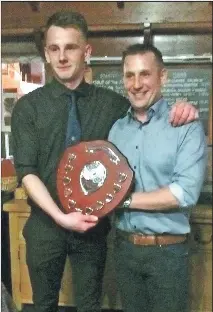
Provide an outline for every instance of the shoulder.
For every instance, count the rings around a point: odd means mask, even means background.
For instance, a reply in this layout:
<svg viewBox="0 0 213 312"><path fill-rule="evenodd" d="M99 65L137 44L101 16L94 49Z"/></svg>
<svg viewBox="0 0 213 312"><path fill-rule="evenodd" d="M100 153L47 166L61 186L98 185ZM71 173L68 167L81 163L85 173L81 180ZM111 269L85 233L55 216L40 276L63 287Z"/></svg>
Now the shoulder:
<svg viewBox="0 0 213 312"><path fill-rule="evenodd" d="M181 146L184 142L188 144L196 145L200 147L203 146L203 148L206 144L206 137L203 124L202 123L200 120L196 120L194 121L189 123L175 128L178 133L178 141Z"/></svg>
<svg viewBox="0 0 213 312"><path fill-rule="evenodd" d="M117 133L117 131L123 131L128 124L128 114L125 114L125 115L116 120L111 128L110 133L110 135L114 135L112 134Z"/></svg>
<svg viewBox="0 0 213 312"><path fill-rule="evenodd" d="M52 89L52 87L51 83L48 83L43 86L38 88L22 96L17 102L18 105L21 105L18 103L28 103L29 105L38 100L38 99L42 99L42 97L44 97L49 96Z"/></svg>
<svg viewBox="0 0 213 312"><path fill-rule="evenodd" d="M162 116L164 121L167 125L175 131L179 132L180 133L185 134L189 132L198 131L203 131L203 125L201 121L202 120L195 120L189 123L174 127L170 122L169 119L170 114L172 107L173 106L168 105L167 101L164 100L164 104L162 112Z"/></svg>
<svg viewBox="0 0 213 312"><path fill-rule="evenodd" d="M200 121L202 120L197 120L193 121L180 127L179 128L183 131L181 132L188 133L188 131L191 135L193 132L197 132L204 133L204 127L202 122Z"/></svg>
<svg viewBox="0 0 213 312"><path fill-rule="evenodd" d="M20 98L17 101L15 106L13 110L13 114L20 113L26 113L35 110L36 106L38 103L42 103L42 97L43 99L46 93L47 95L47 88L48 88L45 84L45 86L40 87L24 95Z"/></svg>
<svg viewBox="0 0 213 312"><path fill-rule="evenodd" d="M99 97L103 97L112 101L116 100L116 101L124 103L124 105L128 106L128 108L130 104L127 98L126 98L120 94L119 94L114 91L113 90L102 87L97 86L93 84L92 83L90 87L91 93L92 93Z"/></svg>

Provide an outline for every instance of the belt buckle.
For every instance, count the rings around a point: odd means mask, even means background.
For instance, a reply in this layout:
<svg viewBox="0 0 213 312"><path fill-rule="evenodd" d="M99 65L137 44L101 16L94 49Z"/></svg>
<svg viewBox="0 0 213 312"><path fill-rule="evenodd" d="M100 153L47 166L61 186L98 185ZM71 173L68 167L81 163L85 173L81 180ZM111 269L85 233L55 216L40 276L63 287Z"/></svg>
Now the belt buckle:
<svg viewBox="0 0 213 312"><path fill-rule="evenodd" d="M159 239L158 235L155 235L155 245L161 247L162 247L162 244L159 243L159 241L158 237Z"/></svg>
<svg viewBox="0 0 213 312"><path fill-rule="evenodd" d="M131 238L131 242L135 245L138 245L138 236L136 234L132 234Z"/></svg>
<svg viewBox="0 0 213 312"><path fill-rule="evenodd" d="M140 238L141 240L144 236L144 234L135 234L133 237L133 242L136 246L137 245L147 245L142 243L142 244L141 243L141 242Z"/></svg>
<svg viewBox="0 0 213 312"><path fill-rule="evenodd" d="M137 245L137 236L133 234L133 244L136 245Z"/></svg>

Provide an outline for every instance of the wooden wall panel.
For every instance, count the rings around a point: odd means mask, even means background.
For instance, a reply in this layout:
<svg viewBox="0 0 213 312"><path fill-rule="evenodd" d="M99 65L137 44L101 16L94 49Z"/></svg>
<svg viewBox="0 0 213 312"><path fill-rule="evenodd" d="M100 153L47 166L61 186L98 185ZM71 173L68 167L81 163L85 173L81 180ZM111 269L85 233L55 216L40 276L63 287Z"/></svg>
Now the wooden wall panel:
<svg viewBox="0 0 213 312"><path fill-rule="evenodd" d="M111 36L104 36L89 38L89 41L92 46L92 56L111 56L109 57L116 56L121 56L123 51L128 45L138 43L142 43L143 41L143 34L140 35L142 36L119 36L119 34L113 37Z"/></svg>
<svg viewBox="0 0 213 312"><path fill-rule="evenodd" d="M13 29L17 31L21 29L25 31L41 27L45 25L47 17L59 10L65 10L72 9L83 13L87 20L89 26L108 25L109 27L113 24L117 25L122 24L138 24L146 22L155 23L185 23L212 22L212 2L166 2L124 1L124 9L119 9L116 2L99 2L86 1L82 2L68 1L67 2L61 1L57 2L51 1L46 2L42 1L40 3L39 12L33 12L29 2L19 1L11 2L7 1L1 3L2 17L1 26L2 24L2 33L5 34L6 30Z"/></svg>
<svg viewBox="0 0 213 312"><path fill-rule="evenodd" d="M198 34L194 35L188 34L184 34L170 35L167 34L163 35L157 35L153 37L153 44L158 48L159 48L162 53L167 56L180 55L188 54L201 55L205 53L209 53L212 54L212 34L202 34L204 35Z"/></svg>
<svg viewBox="0 0 213 312"><path fill-rule="evenodd" d="M195 36L191 35L153 35L153 43L156 47L160 49L164 56L174 56L188 54L201 55L205 53L209 53L212 54L212 36L207 34L205 35L199 35ZM92 57L100 57L107 56L111 57L116 56L121 56L123 51L128 45L136 43L143 43L143 34L137 34L130 36L120 36L118 32L113 36L93 36L89 38L89 41L92 46ZM17 44L17 42L6 42L2 43L1 50L2 57L6 58L10 57L15 57L31 55L38 55L38 51L35 44L32 40L28 42L24 42Z"/></svg>
<svg viewBox="0 0 213 312"><path fill-rule="evenodd" d="M172 56L188 54L201 55L205 53L209 53L212 54L212 37L210 34L200 35L184 35L186 34L179 35L153 35L153 43L156 47L160 49L164 56ZM118 31L114 36L102 36L90 37L89 41L93 48L92 52L92 56L121 56L123 51L128 45L138 43L143 43L143 33L130 36L121 36Z"/></svg>

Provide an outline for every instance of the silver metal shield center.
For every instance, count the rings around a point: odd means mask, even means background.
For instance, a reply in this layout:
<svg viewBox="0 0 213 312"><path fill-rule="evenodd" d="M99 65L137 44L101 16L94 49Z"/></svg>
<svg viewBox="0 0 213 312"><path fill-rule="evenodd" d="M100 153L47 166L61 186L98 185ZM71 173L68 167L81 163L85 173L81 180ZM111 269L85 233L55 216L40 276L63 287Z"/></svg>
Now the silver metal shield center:
<svg viewBox="0 0 213 312"><path fill-rule="evenodd" d="M107 171L104 165L99 161L93 161L93 162L86 164L83 168L80 174L80 182L81 188L84 194L87 195L98 190L101 186L102 187L107 176Z"/></svg>

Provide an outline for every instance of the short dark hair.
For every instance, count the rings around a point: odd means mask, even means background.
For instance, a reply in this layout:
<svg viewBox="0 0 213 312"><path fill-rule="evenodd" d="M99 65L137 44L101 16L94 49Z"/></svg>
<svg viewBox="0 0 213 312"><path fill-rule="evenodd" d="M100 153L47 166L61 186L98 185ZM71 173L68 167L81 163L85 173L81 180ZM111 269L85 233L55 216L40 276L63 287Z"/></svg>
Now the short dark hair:
<svg viewBox="0 0 213 312"><path fill-rule="evenodd" d="M85 38L86 40L88 37L88 26L86 21L83 15L77 12L71 11L62 11L54 13L52 16L51 15L47 21L45 28L45 32L44 35L46 39L46 34L48 30L51 26L58 26L64 28L66 28L70 26L77 29L81 31Z"/></svg>
<svg viewBox="0 0 213 312"><path fill-rule="evenodd" d="M128 46L126 50L123 51L122 58L122 64L124 64L125 58L129 55L143 54L148 52L152 52L155 56L156 59L160 66L160 67L164 67L164 64L162 54L157 48L150 44L134 44L129 46Z"/></svg>

